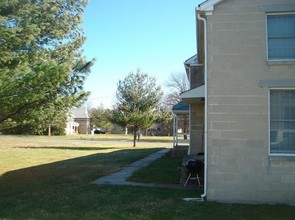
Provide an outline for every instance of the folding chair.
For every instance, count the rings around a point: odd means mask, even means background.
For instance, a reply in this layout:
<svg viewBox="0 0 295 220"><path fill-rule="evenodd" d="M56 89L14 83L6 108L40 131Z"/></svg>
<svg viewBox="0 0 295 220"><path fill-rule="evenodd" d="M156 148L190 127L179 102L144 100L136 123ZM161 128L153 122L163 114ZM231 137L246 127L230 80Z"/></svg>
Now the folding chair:
<svg viewBox="0 0 295 220"><path fill-rule="evenodd" d="M197 160L189 159L185 164L187 170L189 174L184 185L185 188L189 180L197 180L198 182L198 187L200 190L203 186L201 184L199 174L203 171L204 167L204 165L203 161L199 160Z"/></svg>

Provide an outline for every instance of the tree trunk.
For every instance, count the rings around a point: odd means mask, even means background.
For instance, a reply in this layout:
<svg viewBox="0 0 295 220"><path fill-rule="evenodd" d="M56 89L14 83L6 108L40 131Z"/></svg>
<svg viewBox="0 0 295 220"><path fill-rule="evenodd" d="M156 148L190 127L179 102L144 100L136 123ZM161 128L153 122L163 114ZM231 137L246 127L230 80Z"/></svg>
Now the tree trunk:
<svg viewBox="0 0 295 220"><path fill-rule="evenodd" d="M51 124L49 124L48 129L48 136L51 136Z"/></svg>
<svg viewBox="0 0 295 220"><path fill-rule="evenodd" d="M125 135L128 135L128 127L126 125L125 130Z"/></svg>
<svg viewBox="0 0 295 220"><path fill-rule="evenodd" d="M139 143L141 135L141 131L142 130L138 129L137 134L137 140Z"/></svg>
<svg viewBox="0 0 295 220"><path fill-rule="evenodd" d="M134 128L133 133L134 137L133 138L133 147L136 147L137 131L138 130Z"/></svg>

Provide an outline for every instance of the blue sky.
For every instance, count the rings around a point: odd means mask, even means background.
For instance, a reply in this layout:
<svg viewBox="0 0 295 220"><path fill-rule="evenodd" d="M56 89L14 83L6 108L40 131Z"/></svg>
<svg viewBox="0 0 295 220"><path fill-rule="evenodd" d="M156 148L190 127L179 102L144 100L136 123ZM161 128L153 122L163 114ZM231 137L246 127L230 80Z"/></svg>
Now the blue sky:
<svg viewBox="0 0 295 220"><path fill-rule="evenodd" d="M87 59L96 58L96 62L85 84L85 90L92 92L87 104L96 107L102 104L107 108L111 108L114 101L117 84L120 79L124 79L127 74L139 68L144 72L157 78L157 83L161 85L168 79L170 74L176 72L184 72L183 62L196 53L195 9L201 1L195 0L90 0L84 14L84 30L87 38L83 48ZM161 87L165 90L165 86Z"/></svg>

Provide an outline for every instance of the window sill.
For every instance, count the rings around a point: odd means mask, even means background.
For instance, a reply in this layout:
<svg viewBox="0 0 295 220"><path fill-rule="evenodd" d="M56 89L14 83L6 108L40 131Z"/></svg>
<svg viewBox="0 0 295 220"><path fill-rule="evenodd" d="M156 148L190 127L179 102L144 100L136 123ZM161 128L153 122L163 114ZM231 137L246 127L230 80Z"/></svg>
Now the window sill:
<svg viewBox="0 0 295 220"><path fill-rule="evenodd" d="M269 65L295 65L295 60L268 60L267 63Z"/></svg>
<svg viewBox="0 0 295 220"><path fill-rule="evenodd" d="M269 159L272 161L273 159L273 161L278 160L291 161L295 161L295 155L269 155Z"/></svg>

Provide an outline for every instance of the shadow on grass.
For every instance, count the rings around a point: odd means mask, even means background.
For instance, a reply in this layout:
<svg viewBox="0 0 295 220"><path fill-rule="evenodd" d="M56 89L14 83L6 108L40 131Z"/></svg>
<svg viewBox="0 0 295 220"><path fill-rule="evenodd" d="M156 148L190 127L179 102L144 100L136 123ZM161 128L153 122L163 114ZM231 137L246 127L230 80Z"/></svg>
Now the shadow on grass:
<svg viewBox="0 0 295 220"><path fill-rule="evenodd" d="M35 187L39 184L49 183L56 184L62 183L66 180L67 183L76 183L77 180L81 181L90 182L100 177L119 169L121 167L131 163L163 148L154 148L152 149L130 149L114 151L109 153L99 153L61 161L52 163L35 166L7 172L0 176L0 195L5 195L9 192L18 192L18 189L30 189L30 185ZM34 188L33 191L45 189L41 184L39 188ZM39 149L39 146L35 148Z"/></svg>
<svg viewBox="0 0 295 220"><path fill-rule="evenodd" d="M86 196L84 203L95 202L96 198L92 198L93 191L98 190L98 186L91 183L98 178L118 170L122 167L142 158L162 148L154 148L152 149L131 149L114 151L109 153L99 153L72 159L16 170L10 171L5 173L0 176L0 219L9 219L18 218L25 219L29 218L38 219L46 216L46 213L41 214L45 209L47 213L62 212L62 206L69 212L74 212L79 209L79 204L70 205L79 195Z"/></svg>
<svg viewBox="0 0 295 220"><path fill-rule="evenodd" d="M153 139L147 138L149 139L142 139L138 142L137 143L143 142L143 143L147 142L148 143L173 143L173 141L171 140L167 140ZM115 140L104 138L100 138L102 139L93 139L93 141L117 141ZM133 141L133 139L126 139L124 140L117 140L120 141L127 141L125 142ZM86 138L85 140L87 140Z"/></svg>
<svg viewBox="0 0 295 220"><path fill-rule="evenodd" d="M109 138L100 137L96 138L80 138L79 140L95 141L115 141L132 142L133 140L133 138L128 138L130 137L124 138ZM173 141L171 137L171 140L161 139L159 139L155 138L157 137L151 138L153 137L143 137L138 143L142 142L145 143L145 142L150 143L172 143ZM68 139L71 140L77 140L75 139Z"/></svg>
<svg viewBox="0 0 295 220"><path fill-rule="evenodd" d="M207 203L187 203L182 201L181 198L186 197L200 197L198 191L124 186L100 186L91 183L96 179L113 172L162 148L156 149L129 149L116 151L108 153L97 153L87 156L11 171L5 173L0 176L0 219L260 219L294 219L294 208L286 206L262 206Z"/></svg>
<svg viewBox="0 0 295 220"><path fill-rule="evenodd" d="M46 150L48 149L52 149L57 150L55 149L64 150L73 150L90 151L94 151L105 150L118 149L115 147L72 147L64 146L66 147L60 146L49 146L43 147L27 146L23 146L25 147L19 146L21 147L15 147L13 148L26 149L42 149Z"/></svg>

